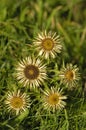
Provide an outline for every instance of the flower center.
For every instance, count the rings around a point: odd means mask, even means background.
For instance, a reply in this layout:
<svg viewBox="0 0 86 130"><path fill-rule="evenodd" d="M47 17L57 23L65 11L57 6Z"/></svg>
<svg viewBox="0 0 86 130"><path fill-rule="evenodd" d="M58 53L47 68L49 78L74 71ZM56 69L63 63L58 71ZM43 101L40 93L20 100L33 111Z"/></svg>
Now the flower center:
<svg viewBox="0 0 86 130"><path fill-rule="evenodd" d="M50 105L56 105L59 101L59 95L56 93L49 95L49 98L48 96L47 100Z"/></svg>
<svg viewBox="0 0 86 130"><path fill-rule="evenodd" d="M42 42L42 47L47 51L49 51L53 49L54 45L54 43L52 39L50 38L45 38Z"/></svg>
<svg viewBox="0 0 86 130"><path fill-rule="evenodd" d="M16 96L12 98L10 103L11 105L14 109L21 108L22 108L23 104L23 99L20 97L16 97Z"/></svg>
<svg viewBox="0 0 86 130"><path fill-rule="evenodd" d="M39 75L39 71L38 67L37 67L33 65L29 65L25 67L27 68L24 69L24 73L26 77L27 78L31 80L37 79L38 75Z"/></svg>
<svg viewBox="0 0 86 130"><path fill-rule="evenodd" d="M72 80L74 76L74 74L72 70L70 70L66 72L65 76L68 80Z"/></svg>

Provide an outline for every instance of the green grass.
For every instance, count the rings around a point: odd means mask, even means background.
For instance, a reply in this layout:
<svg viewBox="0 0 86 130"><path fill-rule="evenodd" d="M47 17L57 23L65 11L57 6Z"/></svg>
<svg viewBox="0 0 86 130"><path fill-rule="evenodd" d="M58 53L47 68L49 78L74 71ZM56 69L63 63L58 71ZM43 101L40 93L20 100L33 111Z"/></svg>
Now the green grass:
<svg viewBox="0 0 86 130"><path fill-rule="evenodd" d="M86 10L86 0L0 0L0 130L57 130L86 130L86 66ZM51 74L50 70L54 65L56 69L61 67L63 62L68 63L77 64L80 70L81 76L81 80L79 85L77 89L72 90L68 90L64 88L66 96L68 96L66 108L59 112L58 110L54 113L49 113L42 108L41 103L37 101L40 97L40 93L38 89L35 93L35 91L30 91L30 95L32 100L32 104L31 108L26 111L18 116L12 115L8 113L4 103L6 97L7 91L11 91L13 89L17 89L19 88L25 91L29 94L29 90L22 87L16 80L13 75L15 70L15 66L18 61L19 60L29 55L34 55L34 50L30 48L34 37L38 32L45 30L50 31L48 30L54 31L62 37L63 43L64 48L61 54L53 60L53 59L47 63L50 69L48 69L48 73ZM52 75L52 76L48 78L52 78L51 81L46 81L43 86L51 86L52 84L57 85L56 77Z"/></svg>

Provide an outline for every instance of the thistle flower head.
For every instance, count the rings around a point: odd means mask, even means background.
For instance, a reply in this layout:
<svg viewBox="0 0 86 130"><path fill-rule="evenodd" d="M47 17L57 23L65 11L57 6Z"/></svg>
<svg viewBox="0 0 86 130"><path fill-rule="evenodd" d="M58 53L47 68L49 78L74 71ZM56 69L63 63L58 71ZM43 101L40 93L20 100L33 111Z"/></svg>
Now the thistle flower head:
<svg viewBox="0 0 86 130"><path fill-rule="evenodd" d="M57 91L56 89L51 87L51 89L44 91L43 100L43 106L47 109L54 111L53 112L58 109L59 110L65 107L66 104L65 101L62 101L68 98L67 97L63 95L62 94L62 90L58 89Z"/></svg>
<svg viewBox="0 0 86 130"><path fill-rule="evenodd" d="M16 91L18 92L11 92L9 91L7 95L7 100L6 98L5 103L9 112L10 111L17 113L15 114L17 115L23 111L25 111L27 107L28 109L30 106L30 100L29 95L28 97L26 93L20 93L20 90Z"/></svg>
<svg viewBox="0 0 86 130"><path fill-rule="evenodd" d="M66 67L63 67L60 72L60 75L59 75L62 83L70 87L71 88L75 86L76 86L77 82L80 80L80 76L79 69L75 64L74 66L71 64L67 64Z"/></svg>
<svg viewBox="0 0 86 130"><path fill-rule="evenodd" d="M61 42L60 36L55 33L49 32L48 34L45 30L44 32L42 32L39 34L38 35L35 39L33 43L34 43L34 47L35 45L37 52L38 50L39 55L40 55L46 58L46 59L50 57L51 56L53 58L55 58L56 54L61 52L62 47Z"/></svg>
<svg viewBox="0 0 86 130"><path fill-rule="evenodd" d="M16 68L16 76L17 80L25 86L29 86L35 88L37 86L41 85L43 82L45 78L46 80L47 75L46 74L46 68L45 64L44 64L38 59L33 58L29 57L26 58L19 62Z"/></svg>

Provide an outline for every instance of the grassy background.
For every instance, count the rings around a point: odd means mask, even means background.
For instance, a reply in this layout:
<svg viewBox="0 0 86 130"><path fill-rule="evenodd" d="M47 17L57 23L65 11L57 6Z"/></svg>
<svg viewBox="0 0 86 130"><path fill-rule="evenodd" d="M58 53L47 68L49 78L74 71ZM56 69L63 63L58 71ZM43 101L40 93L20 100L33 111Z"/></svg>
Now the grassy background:
<svg viewBox="0 0 86 130"><path fill-rule="evenodd" d="M0 105L0 130L56 130L86 130L86 75L86 20L86 1L84 0L12 0L0 0ZM61 56L57 62L60 67L63 60L67 63L72 62L73 64L77 64L80 69L81 75L81 82L79 86L78 90L76 90L71 93L71 91L68 91L68 95L69 95L66 109L61 112L58 112L49 114L44 111L41 111L41 104L39 103L35 105L35 102L30 110L31 111L26 111L26 112L19 116L11 116L10 114L6 113L6 108L2 106L4 98L5 98L6 91L10 90L13 88L18 87L17 81L13 78L14 69L14 65L15 65L17 61L23 57L27 56L32 53L33 53L33 50L30 50L29 46L32 42L33 39L37 32L41 30L46 30L44 29L55 31L62 36L63 40L64 47L64 51L62 52Z"/></svg>

